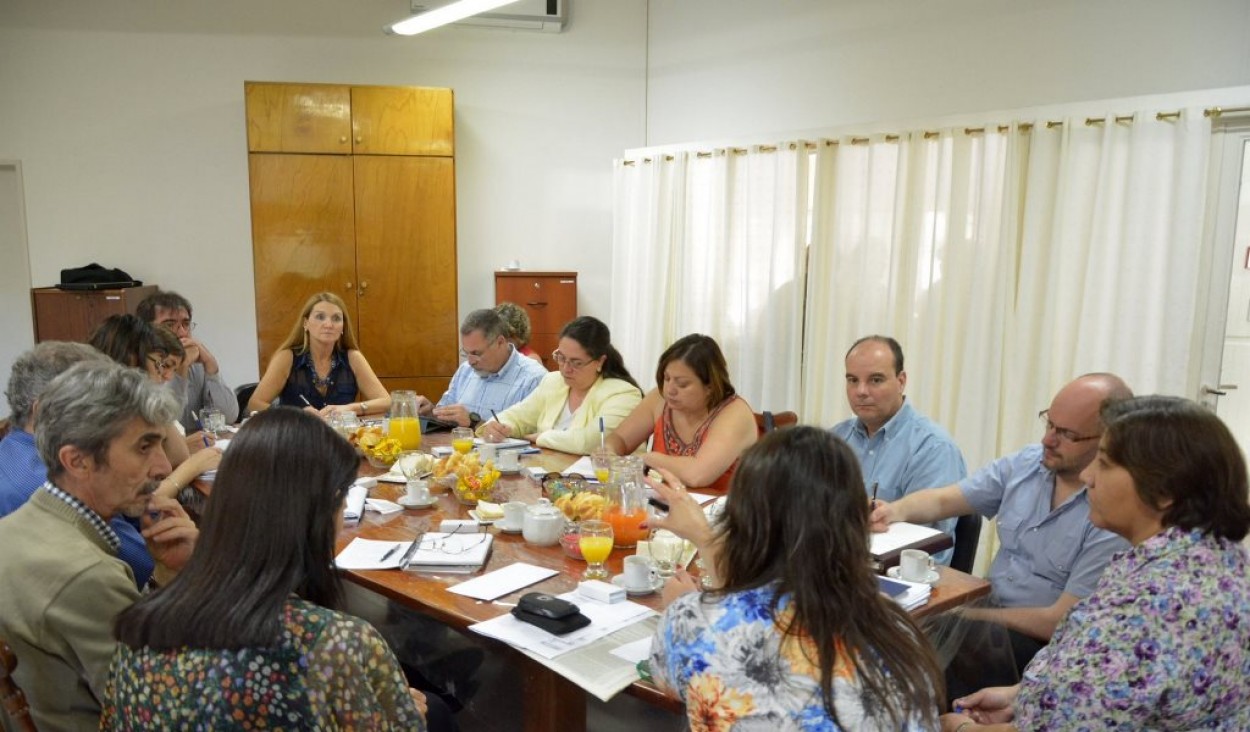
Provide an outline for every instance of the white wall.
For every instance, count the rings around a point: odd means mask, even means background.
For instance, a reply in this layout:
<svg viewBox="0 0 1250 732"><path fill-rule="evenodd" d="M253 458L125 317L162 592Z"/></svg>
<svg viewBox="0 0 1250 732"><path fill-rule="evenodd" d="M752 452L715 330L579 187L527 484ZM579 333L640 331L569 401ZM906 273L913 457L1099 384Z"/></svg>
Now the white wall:
<svg viewBox="0 0 1250 732"><path fill-rule="evenodd" d="M402 18L406 3L267 0L263 3L229 0L203 7L121 0L7 0L0 4L0 157L23 162L32 279L37 286L56 283L61 268L97 261L182 293L194 302L201 335L223 362L227 380L238 384L256 378L255 320L243 99L244 80L448 86L456 92L457 194L460 312L494 304L492 271L515 257L525 268L581 271L581 311L607 317L611 233L610 160L623 149L643 143L645 0L587 1L561 35L457 27L409 39L381 35L382 21ZM275 35L291 17L300 35ZM224 31L248 27L248 34L189 32L199 28Z"/></svg>
<svg viewBox="0 0 1250 732"><path fill-rule="evenodd" d="M1244 0L948 0L937 2L898 0L650 0L648 145L656 145L825 128L863 122L900 120L1250 84L1250 4Z"/></svg>

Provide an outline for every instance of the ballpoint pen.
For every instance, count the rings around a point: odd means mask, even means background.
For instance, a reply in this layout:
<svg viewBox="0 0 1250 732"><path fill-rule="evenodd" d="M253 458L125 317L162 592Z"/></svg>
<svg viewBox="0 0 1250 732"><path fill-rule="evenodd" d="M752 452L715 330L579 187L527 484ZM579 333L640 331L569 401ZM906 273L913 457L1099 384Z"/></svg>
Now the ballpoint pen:
<svg viewBox="0 0 1250 732"><path fill-rule="evenodd" d="M313 408L313 406L309 400L308 401L307 397L302 394L300 396L301 399L308 407Z"/></svg>
<svg viewBox="0 0 1250 732"><path fill-rule="evenodd" d="M874 482L872 489L872 497L870 505L871 508L875 508L877 500L879 482Z"/></svg>
<svg viewBox="0 0 1250 732"><path fill-rule="evenodd" d="M379 561L384 562L397 552L401 548L402 544L395 544L392 548L386 551L382 556Z"/></svg>

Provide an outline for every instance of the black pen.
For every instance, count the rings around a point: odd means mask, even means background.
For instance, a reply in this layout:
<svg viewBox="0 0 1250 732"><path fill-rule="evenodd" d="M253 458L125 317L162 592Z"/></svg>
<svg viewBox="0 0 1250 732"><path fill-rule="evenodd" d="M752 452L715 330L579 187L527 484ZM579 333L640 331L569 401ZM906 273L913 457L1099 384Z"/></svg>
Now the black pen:
<svg viewBox="0 0 1250 732"><path fill-rule="evenodd" d="M498 416L495 410L490 408L490 412L495 421L498 422L500 421Z"/></svg>
<svg viewBox="0 0 1250 732"><path fill-rule="evenodd" d="M875 508L877 500L879 482L874 482L872 489L872 499L869 507Z"/></svg>
<svg viewBox="0 0 1250 732"><path fill-rule="evenodd" d="M384 553L379 561L384 562L397 552L401 548L402 544L395 544L393 547Z"/></svg>

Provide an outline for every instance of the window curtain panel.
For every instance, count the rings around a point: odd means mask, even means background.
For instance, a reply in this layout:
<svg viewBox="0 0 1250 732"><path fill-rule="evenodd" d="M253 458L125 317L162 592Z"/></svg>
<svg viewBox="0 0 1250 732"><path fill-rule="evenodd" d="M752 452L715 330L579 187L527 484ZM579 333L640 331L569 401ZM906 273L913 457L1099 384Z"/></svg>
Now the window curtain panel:
<svg viewBox="0 0 1250 732"><path fill-rule="evenodd" d="M638 164L616 166L618 201L613 272L628 272L614 281L635 280L624 287L614 286L612 317L621 344L629 348L628 363L652 380L659 354L676 339L695 331L715 338L723 350L734 386L756 411L799 409L804 269L803 265L809 157L800 142L740 149L721 149L705 155L689 155L662 162L661 171L671 165L683 170L659 175ZM679 215L654 199L664 193L680 197ZM621 251L622 247L647 249L654 246L654 252Z"/></svg>
<svg viewBox="0 0 1250 732"><path fill-rule="evenodd" d="M907 399L920 411L945 427L959 443L971 468L991 458L996 441L1006 330L1013 302L1017 262L1014 241L1019 186L1019 134L1007 126L971 133L962 129L865 140L845 138L817 148L804 374L804 421L828 425L852 416L844 390L844 354L859 337L875 334L895 337L904 349Z"/></svg>
<svg viewBox="0 0 1250 732"><path fill-rule="evenodd" d="M1061 125L1038 124L1031 132L1020 244L1020 281L1004 363L1008 364L999 450L1008 451L1041 438L1036 412L1047 407L1055 391L1076 376L1090 371L1110 371L1123 376L1136 393L1192 394L1196 380L1193 337L1204 297L1198 271L1204 254L1203 221L1212 126L1200 109L1185 109L1178 118L1144 111L1129 119L1112 115L1096 121L1065 119Z"/></svg>

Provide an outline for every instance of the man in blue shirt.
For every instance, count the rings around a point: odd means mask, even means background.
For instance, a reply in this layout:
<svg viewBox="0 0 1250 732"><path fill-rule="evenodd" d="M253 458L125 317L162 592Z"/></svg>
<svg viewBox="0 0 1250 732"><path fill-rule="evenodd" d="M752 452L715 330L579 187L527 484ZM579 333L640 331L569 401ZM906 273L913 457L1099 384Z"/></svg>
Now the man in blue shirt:
<svg viewBox="0 0 1250 732"><path fill-rule="evenodd" d="M967 476L966 465L960 450L946 431L915 410L905 398L906 375L902 348L895 339L877 334L856 340L845 356L847 400L856 417L835 425L830 431L847 442L859 458L866 488L870 495L876 485L878 500L895 501L918 490L956 482ZM955 517L949 517L930 524L954 537ZM954 551L948 550L935 555L936 561L947 565Z"/></svg>
<svg viewBox="0 0 1250 732"><path fill-rule="evenodd" d="M6 392L11 411L12 430L0 443L0 518L19 509L47 479L47 467L38 452L35 441L36 401L47 385L58 375L74 364L83 361L111 362L108 357L86 344L46 341L20 356L13 365ZM153 571L154 561L134 521L119 513L108 522L120 540L119 557L131 567L138 587L146 585Z"/></svg>
<svg viewBox="0 0 1250 732"><path fill-rule="evenodd" d="M422 414L430 414L442 421L475 428L481 421L491 418L493 411L502 411L528 396L548 372L536 361L520 354L507 339L508 326L494 309L480 309L472 312L465 318L460 328L461 354L464 359L453 376L448 389L435 406L422 396L419 401Z"/></svg>
<svg viewBox="0 0 1250 732"><path fill-rule="evenodd" d="M1079 475L1096 456L1103 428L1099 411L1104 401L1132 397L1132 392L1118 376L1104 373L1086 374L1063 387L1039 416L1045 428L1040 444L1035 444L993 462L957 484L919 491L892 503L879 502L872 514L873 530L882 531L893 521L931 521L974 511L996 520L1000 547L988 574L992 586L991 607L966 609L964 618L988 621L1034 641L1033 652L1050 639L1058 622L1076 602L1091 593L1111 555L1130 546L1122 537L1091 525L1085 486ZM1023 667L1022 645L1013 637L1017 665Z"/></svg>

